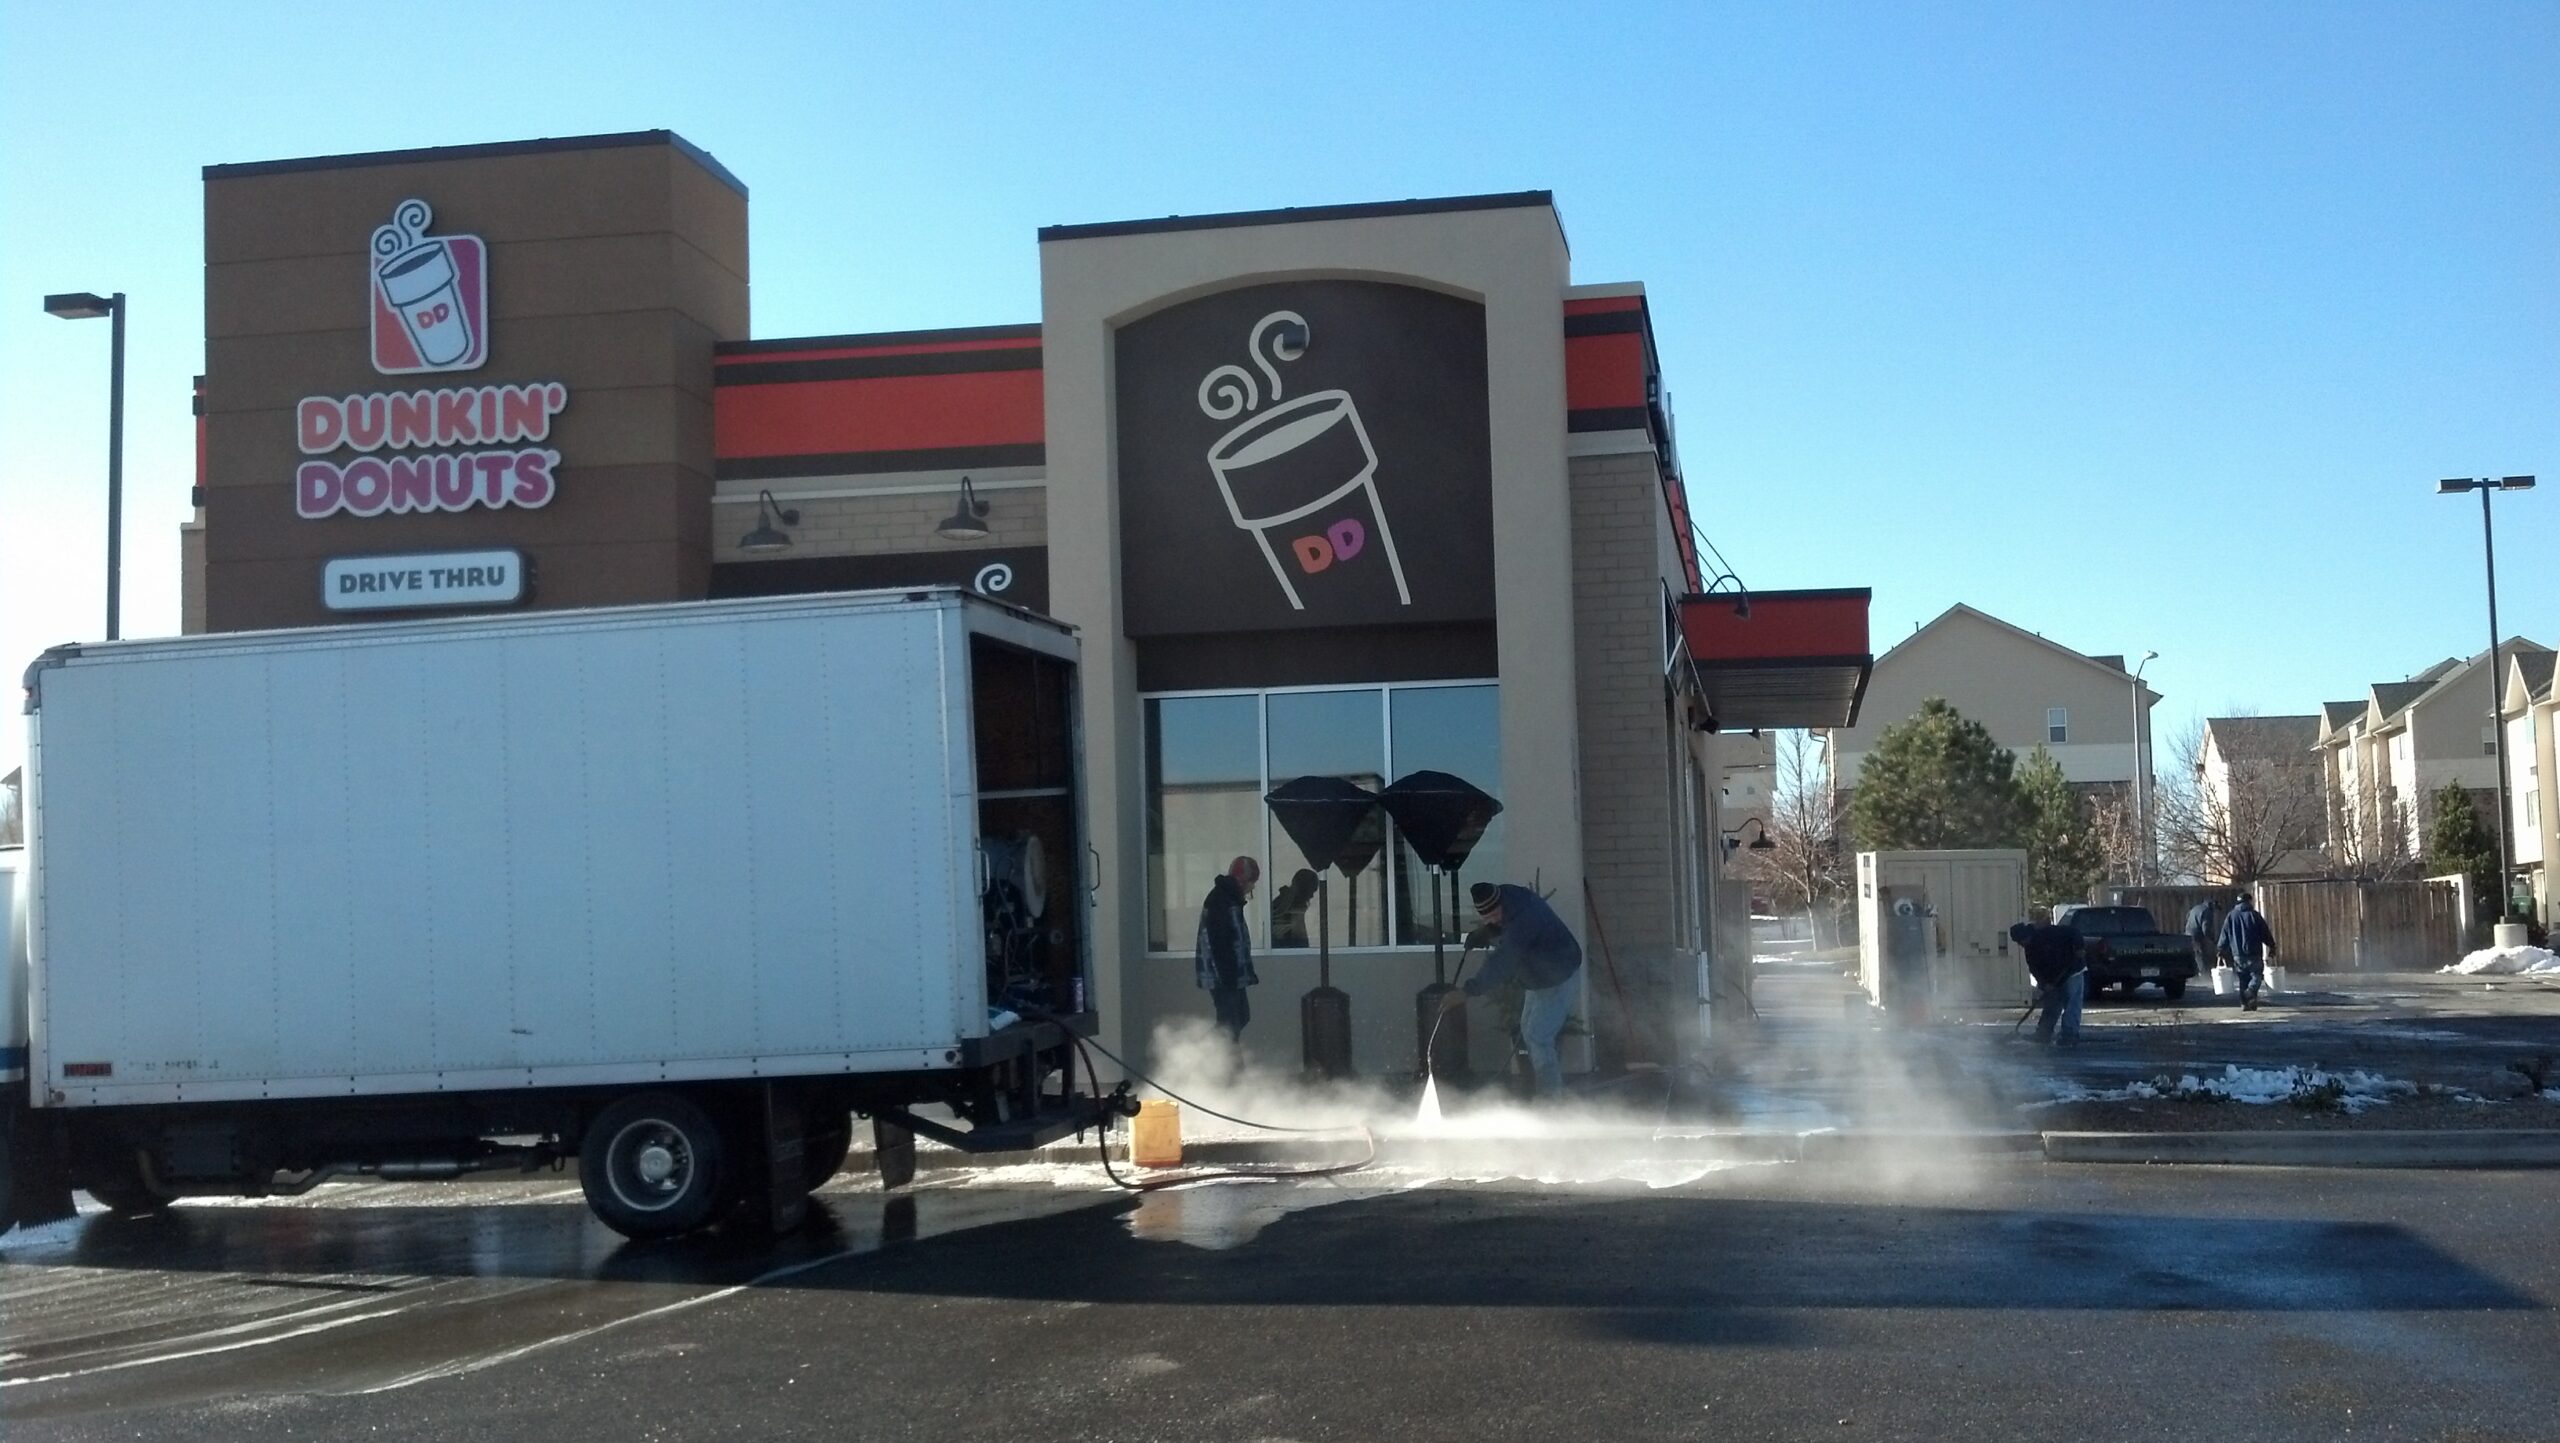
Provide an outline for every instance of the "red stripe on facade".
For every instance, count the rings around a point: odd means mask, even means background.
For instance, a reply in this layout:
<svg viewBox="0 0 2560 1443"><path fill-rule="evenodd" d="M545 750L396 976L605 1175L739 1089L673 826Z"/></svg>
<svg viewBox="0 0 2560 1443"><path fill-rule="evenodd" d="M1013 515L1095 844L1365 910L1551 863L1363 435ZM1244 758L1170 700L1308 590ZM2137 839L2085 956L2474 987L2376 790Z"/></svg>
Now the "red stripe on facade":
<svg viewBox="0 0 2560 1443"><path fill-rule="evenodd" d="M1039 369L724 386L715 390L715 446L720 459L875 451L904 451L1044 443L1042 374ZM753 358L761 363L779 359L768 353Z"/></svg>
<svg viewBox="0 0 2560 1443"><path fill-rule="evenodd" d="M1570 316L1640 310L1645 300L1641 295L1624 296L1568 299L1564 302L1564 314Z"/></svg>
<svg viewBox="0 0 2560 1443"><path fill-rule="evenodd" d="M1644 335L1631 332L1566 338L1567 406L1571 410L1641 407L1647 403L1647 361Z"/></svg>
<svg viewBox="0 0 2560 1443"><path fill-rule="evenodd" d="M1043 343L1037 338L872 346L833 347L802 350L776 350L715 356L715 366L768 364L778 362L865 357L993 351L1039 350Z"/></svg>

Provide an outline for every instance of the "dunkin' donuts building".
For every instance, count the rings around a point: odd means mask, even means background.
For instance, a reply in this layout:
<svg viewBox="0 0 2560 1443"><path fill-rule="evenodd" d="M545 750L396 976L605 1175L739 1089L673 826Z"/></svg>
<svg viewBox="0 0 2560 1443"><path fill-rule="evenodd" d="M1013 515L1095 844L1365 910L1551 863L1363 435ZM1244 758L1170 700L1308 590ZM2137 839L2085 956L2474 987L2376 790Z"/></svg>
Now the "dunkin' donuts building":
<svg viewBox="0 0 2560 1443"><path fill-rule="evenodd" d="M579 607L952 582L1060 618L1082 631L1087 767L1097 1002L1110 1037L1143 1050L1160 1022L1209 1015L1190 961L1200 901L1233 856L1258 859L1255 1058L1289 1068L1300 1060L1298 997L1316 984L1320 940L1352 1005L1354 1067L1374 1073L1415 1067L1414 996L1464 922L1401 836L1311 894L1301 855L1262 797L1294 777L1339 777L1372 791L1420 769L1456 774L1503 804L1454 879L1535 882L1577 926L1590 957L1583 1008L1598 1066L1693 1045L1712 993L1747 973L1746 905L1717 783L1747 729L1849 723L1870 665L1864 591L1753 593L1701 569L1641 284L1576 282L1558 209L1544 191L1053 227L1040 232L1041 314L1015 326L769 337L751 325L748 192L738 176L667 131L208 167L199 508L183 533L189 631L289 627L515 607ZM1504 1056L1489 1008L1473 1008L1478 1068Z"/></svg>

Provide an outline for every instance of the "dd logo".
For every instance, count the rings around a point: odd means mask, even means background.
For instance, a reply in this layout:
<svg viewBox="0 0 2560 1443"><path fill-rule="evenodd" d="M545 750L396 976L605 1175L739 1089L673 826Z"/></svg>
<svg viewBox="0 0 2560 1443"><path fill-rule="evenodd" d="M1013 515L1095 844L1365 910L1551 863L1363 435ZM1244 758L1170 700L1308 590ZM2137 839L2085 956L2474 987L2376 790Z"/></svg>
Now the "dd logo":
<svg viewBox="0 0 2560 1443"><path fill-rule="evenodd" d="M1359 555L1366 545L1366 530L1358 519L1347 518L1335 523L1320 534L1298 537L1291 543L1297 562L1305 574L1321 573L1338 561L1346 562Z"/></svg>

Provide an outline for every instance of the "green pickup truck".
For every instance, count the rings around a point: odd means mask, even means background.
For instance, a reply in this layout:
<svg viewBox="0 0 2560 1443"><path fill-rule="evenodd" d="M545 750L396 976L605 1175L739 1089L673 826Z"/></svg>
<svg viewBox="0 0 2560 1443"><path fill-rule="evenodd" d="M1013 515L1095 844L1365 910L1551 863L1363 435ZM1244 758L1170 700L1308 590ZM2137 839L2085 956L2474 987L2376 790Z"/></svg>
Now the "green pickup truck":
<svg viewBox="0 0 2560 1443"><path fill-rule="evenodd" d="M2088 973L2086 996L2094 1001L2108 986L2121 985L2128 998L2146 984L2157 985L2166 999L2179 999L2198 970L2189 942L2183 935L2162 932L2148 909L2140 906L2077 905L2056 908L2053 921L2080 934Z"/></svg>

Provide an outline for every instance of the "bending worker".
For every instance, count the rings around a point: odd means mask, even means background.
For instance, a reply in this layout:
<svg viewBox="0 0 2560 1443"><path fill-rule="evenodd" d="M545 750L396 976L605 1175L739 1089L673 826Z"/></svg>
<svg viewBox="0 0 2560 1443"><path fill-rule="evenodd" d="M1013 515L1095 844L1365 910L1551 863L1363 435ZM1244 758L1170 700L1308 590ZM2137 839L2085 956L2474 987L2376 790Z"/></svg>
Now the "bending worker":
<svg viewBox="0 0 2560 1443"><path fill-rule="evenodd" d="M2029 922L2014 924L2009 937L2019 946L2029 972L2036 985L2040 1010L2036 1037L2038 1043L2067 1048L2078 1046L2087 979L2083 940L2075 930L2046 921L2045 909L2037 908Z"/></svg>
<svg viewBox="0 0 2560 1443"><path fill-rule="evenodd" d="M1575 994L1574 980L1583 963L1583 951L1565 923L1535 891L1517 885L1477 883L1469 891L1484 925L1477 935L1491 934L1494 946L1478 975L1444 997L1443 1009L1458 1009L1466 998L1486 996L1516 977L1524 990L1519 1033L1529 1056L1539 1097L1553 1099L1564 1095L1557 1039L1571 1012Z"/></svg>

